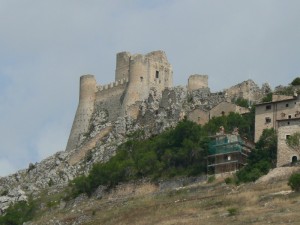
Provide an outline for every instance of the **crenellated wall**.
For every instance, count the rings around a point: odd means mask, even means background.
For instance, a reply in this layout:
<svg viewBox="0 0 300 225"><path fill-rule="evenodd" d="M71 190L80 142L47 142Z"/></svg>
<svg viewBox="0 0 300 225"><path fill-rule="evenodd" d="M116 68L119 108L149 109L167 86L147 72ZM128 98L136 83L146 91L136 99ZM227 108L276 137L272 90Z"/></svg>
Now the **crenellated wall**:
<svg viewBox="0 0 300 225"><path fill-rule="evenodd" d="M95 103L98 108L101 108L106 110L108 114L109 120L113 121L117 119L117 117L121 116L122 110L122 95L123 95L128 84L128 79L122 79L122 80L106 85L97 87L98 91L96 93L96 98Z"/></svg>

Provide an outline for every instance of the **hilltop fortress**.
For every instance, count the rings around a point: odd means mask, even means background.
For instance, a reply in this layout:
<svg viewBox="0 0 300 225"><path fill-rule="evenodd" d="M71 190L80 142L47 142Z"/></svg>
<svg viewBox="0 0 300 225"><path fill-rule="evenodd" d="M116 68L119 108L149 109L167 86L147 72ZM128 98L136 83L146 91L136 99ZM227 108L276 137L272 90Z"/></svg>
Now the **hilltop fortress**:
<svg viewBox="0 0 300 225"><path fill-rule="evenodd" d="M105 112L109 121L114 121L119 117L130 117L136 120L141 113L142 107L144 102L151 103L155 100L159 101L159 105L154 116L160 112L159 107L167 108L172 103L180 104L176 98L176 91L173 87L173 71L164 51L154 51L145 55L137 54L132 55L127 52L118 53L116 59L115 82L109 84L103 85L97 83L93 75L83 75L80 79L80 90L79 103L67 145L66 150L71 150L79 146L80 140L80 136L87 133L90 129L92 116L96 109ZM242 113L247 111L247 109L241 109L231 103L232 99L242 97L256 102L264 93L266 88L259 89L252 79L215 94L211 93L208 84L208 75L195 75L189 76L187 88L184 90L186 98L189 103L195 103L188 110L184 109L177 113L177 117L189 116L188 118L202 124L208 121L210 117L233 111ZM212 110L210 110L222 101L222 106L216 108Z"/></svg>

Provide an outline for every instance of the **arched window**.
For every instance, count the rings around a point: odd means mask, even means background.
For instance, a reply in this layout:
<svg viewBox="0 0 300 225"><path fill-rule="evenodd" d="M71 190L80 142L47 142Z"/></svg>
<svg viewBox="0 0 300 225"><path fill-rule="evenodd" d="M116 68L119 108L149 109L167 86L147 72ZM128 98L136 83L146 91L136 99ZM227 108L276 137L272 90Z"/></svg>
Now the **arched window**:
<svg viewBox="0 0 300 225"><path fill-rule="evenodd" d="M297 160L297 156L293 156L292 159L292 164L296 163L298 159Z"/></svg>

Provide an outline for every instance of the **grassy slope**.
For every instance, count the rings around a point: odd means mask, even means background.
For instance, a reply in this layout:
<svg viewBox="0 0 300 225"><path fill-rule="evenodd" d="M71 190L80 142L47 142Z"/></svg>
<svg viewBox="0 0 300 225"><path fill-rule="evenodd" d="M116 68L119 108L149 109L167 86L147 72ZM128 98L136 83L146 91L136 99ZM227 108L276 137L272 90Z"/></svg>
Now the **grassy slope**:
<svg viewBox="0 0 300 225"><path fill-rule="evenodd" d="M47 221L58 219L66 224L71 224L76 221L86 221L79 224L97 225L102 224L108 225L127 224L133 225L136 224L160 224L164 225L175 224L203 224L207 225L212 224L225 225L229 224L233 225L242 224L300 224L300 194L296 193L289 193L290 189L287 185L287 179L273 181L268 183L254 184L247 184L237 187L233 185L226 185L223 181L218 180L210 184L196 184L177 190L173 190L161 192L154 185L148 184L141 184L138 186L128 184L120 186L111 193L105 196L101 200L91 199L87 199L77 203L69 204L63 209L54 207L49 211L38 219L34 224L46 224Z"/></svg>

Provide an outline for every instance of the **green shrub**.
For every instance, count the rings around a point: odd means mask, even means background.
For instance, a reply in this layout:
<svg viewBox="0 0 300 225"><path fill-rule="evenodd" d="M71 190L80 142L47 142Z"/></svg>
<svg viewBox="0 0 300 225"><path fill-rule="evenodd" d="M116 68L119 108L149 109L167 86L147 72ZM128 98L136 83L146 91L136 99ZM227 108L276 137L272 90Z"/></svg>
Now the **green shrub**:
<svg viewBox="0 0 300 225"><path fill-rule="evenodd" d="M228 216L233 216L238 214L238 208L231 208L227 209L228 212L229 213Z"/></svg>
<svg viewBox="0 0 300 225"><path fill-rule="evenodd" d="M214 176L209 176L207 182L210 183L214 182L216 179L216 177Z"/></svg>
<svg viewBox="0 0 300 225"><path fill-rule="evenodd" d="M119 183L147 177L154 181L160 178L168 178L176 176L195 176L206 172L206 160L208 141L207 135L202 127L193 122L183 119L174 129L170 129L157 136L145 140L142 132L136 132L129 136L129 140L118 147L116 155L111 158L107 163L95 163L88 176L82 176L77 178L72 181L72 196L74 197L82 193L92 194L99 185L104 185L110 188L113 187Z"/></svg>
<svg viewBox="0 0 300 225"><path fill-rule="evenodd" d="M299 192L300 190L300 175L299 173L295 173L293 174L289 177L288 184L291 188L293 190L297 192Z"/></svg>
<svg viewBox="0 0 300 225"><path fill-rule="evenodd" d="M226 177L228 178L224 178L226 179L224 180L226 184L233 184L234 183L234 179L231 177Z"/></svg>
<svg viewBox="0 0 300 225"><path fill-rule="evenodd" d="M294 79L291 83L291 85L296 86L296 85L300 85L300 77L298 77Z"/></svg>
<svg viewBox="0 0 300 225"><path fill-rule="evenodd" d="M34 203L31 199L28 203L24 201L18 202L12 205L6 210L6 214L2 216L0 216L0 225L22 225L23 223L32 219L36 210L36 208L35 201Z"/></svg>
<svg viewBox="0 0 300 225"><path fill-rule="evenodd" d="M1 196L6 196L9 192L7 189L5 190L3 190L0 195Z"/></svg>

